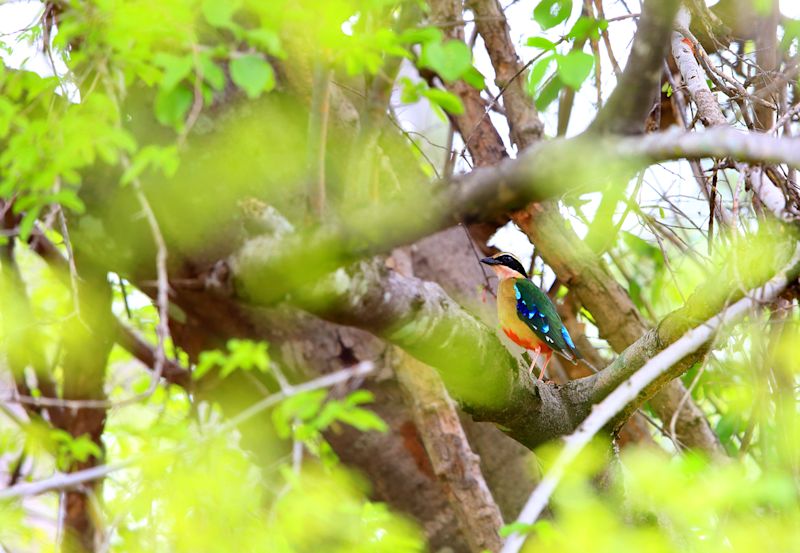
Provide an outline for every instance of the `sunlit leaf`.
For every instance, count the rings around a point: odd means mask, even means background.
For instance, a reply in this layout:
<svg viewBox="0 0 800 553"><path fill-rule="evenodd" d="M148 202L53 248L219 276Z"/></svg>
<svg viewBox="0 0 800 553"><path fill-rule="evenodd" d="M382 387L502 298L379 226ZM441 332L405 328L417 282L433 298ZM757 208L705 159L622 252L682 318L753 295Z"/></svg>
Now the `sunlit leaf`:
<svg viewBox="0 0 800 553"><path fill-rule="evenodd" d="M434 88L428 88L422 92L422 95L451 114L458 115L464 113L464 107L458 96L446 91Z"/></svg>
<svg viewBox="0 0 800 553"><path fill-rule="evenodd" d="M223 28L230 28L234 26L232 17L242 4L242 0L203 0L202 5L202 11L205 18L211 25Z"/></svg>
<svg viewBox="0 0 800 553"><path fill-rule="evenodd" d="M534 10L533 15L534 20L544 29L548 29L553 27L564 21L570 16L572 8L572 0L540 0Z"/></svg>
<svg viewBox="0 0 800 553"><path fill-rule="evenodd" d="M437 72L445 81L452 82L460 78L471 66L471 53L466 44L461 41L453 40L445 42L429 42L424 45L420 57L420 64Z"/></svg>
<svg viewBox="0 0 800 553"><path fill-rule="evenodd" d="M538 48L544 50L554 50L556 46L553 42L543 37L529 37L526 42L526 45L531 47Z"/></svg>
<svg viewBox="0 0 800 553"><path fill-rule="evenodd" d="M565 55L560 55L556 57L559 76L563 82L572 88L579 89L594 67L594 56L581 51L572 51Z"/></svg>
<svg viewBox="0 0 800 553"><path fill-rule="evenodd" d="M181 84L174 88L169 90L160 90L156 96L155 107L155 112L157 120L162 124L176 128L182 126L189 109L193 101L193 92Z"/></svg>
<svg viewBox="0 0 800 553"><path fill-rule="evenodd" d="M272 90L275 85L275 78L273 70L270 64L259 56L251 55L246 55L239 57L235 57L230 64L230 71L233 82L243 90L251 98L257 98L264 92Z"/></svg>

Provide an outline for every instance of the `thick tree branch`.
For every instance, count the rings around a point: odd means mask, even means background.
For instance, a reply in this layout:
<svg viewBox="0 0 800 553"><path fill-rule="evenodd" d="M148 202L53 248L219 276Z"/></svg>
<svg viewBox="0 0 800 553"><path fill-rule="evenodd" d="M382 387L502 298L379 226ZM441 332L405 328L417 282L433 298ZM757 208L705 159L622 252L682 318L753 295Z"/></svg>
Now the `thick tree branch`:
<svg viewBox="0 0 800 553"><path fill-rule="evenodd" d="M648 0L644 3L641 17L628 62L615 88L604 107L600 111L590 127L590 132L623 134L639 134L643 132L645 120L655 101L660 85L662 62L668 50L669 40L674 18L681 3L677 0Z"/></svg>
<svg viewBox="0 0 800 553"><path fill-rule="evenodd" d="M307 234L284 238L280 242L260 243L257 247L269 247L270 254L257 256L258 264L237 272L240 279L252 279L256 282L237 282L241 294L257 293L253 299L261 303L273 303L293 291L342 266L364 257L409 244L433 232L450 226L459 220L474 221L490 220L512 209L522 208L530 202L556 198L572 192L588 192L627 177L635 171L654 163L685 158L726 157L756 163L785 163L793 167L800 167L800 140L779 138L758 134L747 134L733 129L715 128L702 133L677 130L629 138L584 135L572 139L543 142L528 149L515 160L506 159L493 167L480 168L419 195L410 196L383 207L373 207L354 213L346 227L333 228L325 227ZM314 258L316 263L309 267L308 258ZM269 281L269 288L259 285Z"/></svg>
<svg viewBox="0 0 800 553"><path fill-rule="evenodd" d="M446 490L463 532L473 551L498 551L503 544L498 532L503 522L500 511L487 485L480 468L480 460L471 449L454 404L436 371L401 351L394 372L409 405L434 473L441 482ZM413 275L413 261L408 249L399 249L391 254L398 271L409 276Z"/></svg>
<svg viewBox="0 0 800 553"><path fill-rule="evenodd" d="M506 158L507 154L502 139L489 118L487 105L479 91L461 80L446 85L448 91L458 96L464 106L464 113L452 116L452 121L464 140L465 148L469 151L475 167L491 166ZM429 4L431 9L431 23L439 24L462 20L462 0L431 0ZM447 38L464 41L464 32L463 25L450 25L444 30Z"/></svg>
<svg viewBox="0 0 800 553"><path fill-rule="evenodd" d="M659 351L674 341L689 328L719 312L730 299L735 300L740 286L725 291L720 277L711 279L713 287L697 291L684 307L665 318L656 330L652 330L623 352L613 364L597 374L559 386L531 382L493 332L458 306L437 285L401 275L389 270L380 262L356 264L348 270L342 269L318 283L302 301L306 308L331 321L362 328L404 349L421 361L436 368L451 394L478 420L489 420L501 425L510 436L529 447L533 447L555 437L570 433L589 413L593 404L600 400ZM619 423L668 381L687 369L693 359L680 363L630 405L620 418ZM758 273L749 272L749 280L741 285L756 286L770 278L769 267L762 264ZM248 248L251 259L241 259L237 267L242 268L259 264L252 256L264 255L265 248ZM780 259L779 248L769 259Z"/></svg>
<svg viewBox="0 0 800 553"><path fill-rule="evenodd" d="M63 356L60 363L63 368L63 400L105 401L105 370L113 342L113 315L111 311L112 294L104 270L83 262L82 258L78 252L76 262L80 275L76 292L80 315L71 317L64 326L62 337ZM64 495L65 523L68 539L88 551L93 550L95 538L99 531L96 507L90 497L99 490L99 484L84 490L69 490ZM107 414L104 408L59 409L59 416L50 419L54 425L67 431L74 437L86 435L103 450L102 438ZM69 472L76 472L98 465L102 460L92 456L83 461L72 461L68 468Z"/></svg>
<svg viewBox="0 0 800 553"><path fill-rule="evenodd" d="M443 483L471 549L475 551L498 551L503 544L498 532L503 523L500 512L481 472L479 458L472 450L462 427L457 411L435 370L407 355L401 355L395 373L409 403L415 423L424 444L434 473Z"/></svg>
<svg viewBox="0 0 800 553"><path fill-rule="evenodd" d="M517 220L520 227L539 247L538 251L549 265L592 314L601 337L607 340L614 350L620 353L646 335L648 326L628 294L610 273L604 261L581 240L558 212L539 205L531 205ZM679 409L682 399L686 394L686 389L678 378L667 383L650 401L661 421L669 421L679 412L676 426L679 443L705 452L711 456L723 456L724 451L700 408L690 399Z"/></svg>

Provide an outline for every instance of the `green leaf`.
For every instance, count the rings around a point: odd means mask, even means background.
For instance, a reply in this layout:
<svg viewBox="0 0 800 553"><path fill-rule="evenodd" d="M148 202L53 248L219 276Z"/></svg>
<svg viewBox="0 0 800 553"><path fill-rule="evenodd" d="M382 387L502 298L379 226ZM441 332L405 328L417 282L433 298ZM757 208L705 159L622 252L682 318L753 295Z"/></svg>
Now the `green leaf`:
<svg viewBox="0 0 800 553"><path fill-rule="evenodd" d="M469 65L471 66L462 74L462 79L468 84L474 88L478 90L483 90L485 86L485 78L473 65Z"/></svg>
<svg viewBox="0 0 800 553"><path fill-rule="evenodd" d="M160 84L160 88L164 90L171 90L190 74L194 65L192 56L176 56L171 54L159 53L154 58L154 63L164 69Z"/></svg>
<svg viewBox="0 0 800 553"><path fill-rule="evenodd" d="M434 27L428 27L426 28L414 28L406 30L399 35L398 40L402 43L411 44L418 43L422 44L442 41L443 34L440 30Z"/></svg>
<svg viewBox="0 0 800 553"><path fill-rule="evenodd" d="M515 533L523 535L527 534L533 531L534 525L516 521L505 525L500 528L499 533L500 537L505 538Z"/></svg>
<svg viewBox="0 0 800 553"><path fill-rule="evenodd" d="M50 200L59 204L77 214L81 214L85 212L85 206L75 190L66 188L60 190L51 196Z"/></svg>
<svg viewBox="0 0 800 553"><path fill-rule="evenodd" d="M589 76L594 66L594 56L581 51L572 51L566 55L557 56L558 74L562 81L567 85L576 90L580 88L585 79Z"/></svg>
<svg viewBox="0 0 800 553"><path fill-rule="evenodd" d="M364 409L354 408L341 412L337 419L363 432L371 431L372 430L384 433L388 431L388 426L378 415L371 411Z"/></svg>
<svg viewBox="0 0 800 553"><path fill-rule="evenodd" d="M182 126L186 115L193 101L193 92L181 84L176 87L167 91L163 89L157 93L155 103L155 114L157 119L161 124L177 128Z"/></svg>
<svg viewBox="0 0 800 553"><path fill-rule="evenodd" d="M323 431L335 422L342 422L364 432L372 430L385 432L389 429L384 421L373 412L359 407L359 405L372 402L375 398L371 392L364 390L358 390L348 395L343 401L332 400L326 403L324 407L312 423L313 427L318 431Z"/></svg>
<svg viewBox="0 0 800 553"><path fill-rule="evenodd" d="M597 39L603 22L608 23L603 20L599 20L589 17L581 16L575 23L567 35L567 38L575 40L581 40L589 38Z"/></svg>
<svg viewBox="0 0 800 553"><path fill-rule="evenodd" d="M794 19L784 18L782 25L784 29L784 33L781 42L781 47L784 51L788 51L792 45L800 36L800 20Z"/></svg>
<svg viewBox="0 0 800 553"><path fill-rule="evenodd" d="M231 339L227 344L230 354L221 371L221 376L224 378L236 369L240 369L246 371L257 369L262 372L266 372L269 366L269 356L267 352L267 342L256 342L248 340L243 340Z"/></svg>
<svg viewBox="0 0 800 553"><path fill-rule="evenodd" d="M549 66L555 60L555 56L548 56L538 61L533 67L528 77L527 88L529 94L535 97L539 83L540 83L547 71Z"/></svg>
<svg viewBox="0 0 800 553"><path fill-rule="evenodd" d="M292 424L294 420L305 421L309 420L318 414L327 395L327 390L316 390L292 396L284 400L272 413L273 422L278 436L285 439L292 435ZM306 425L301 425L303 432L310 432L314 430Z"/></svg>
<svg viewBox="0 0 800 553"><path fill-rule="evenodd" d="M411 81L408 77L403 77L400 79L401 91L401 102L408 104L413 104L420 100L423 92L427 87L426 83L422 81L416 82Z"/></svg>
<svg viewBox="0 0 800 553"><path fill-rule="evenodd" d="M422 95L429 99L433 103L452 114L457 115L464 113L464 107L459 97L449 92L435 88L430 88L423 91Z"/></svg>
<svg viewBox="0 0 800 553"><path fill-rule="evenodd" d="M223 71L213 60L209 54L205 54L199 57L199 66L204 80L209 83L214 90L219 91L223 89L225 85L225 75Z"/></svg>
<svg viewBox="0 0 800 553"><path fill-rule="evenodd" d="M195 380L200 379L213 368L219 368L219 377L224 378L237 370L249 371L255 369L264 372L268 371L270 360L267 343L247 340L230 339L227 344L228 353L217 350L202 351L199 356L198 364L192 375Z"/></svg>
<svg viewBox="0 0 800 553"><path fill-rule="evenodd" d="M0 96L0 139L5 138L11 127L12 123L20 123L17 113L18 109L16 105L8 99Z"/></svg>
<svg viewBox="0 0 800 553"><path fill-rule="evenodd" d="M178 149L174 146L165 147L154 145L147 145L139 150L133 157L129 167L123 174L120 181L122 185L127 185L149 168L158 168L167 176L173 176L179 163Z"/></svg>
<svg viewBox="0 0 800 553"><path fill-rule="evenodd" d="M456 40L451 40L444 43L438 42L432 42L424 44L420 57L420 64L433 70L447 82L452 82L460 78L471 66L471 53L468 47L464 42Z"/></svg>
<svg viewBox="0 0 800 553"><path fill-rule="evenodd" d="M572 12L572 0L541 0L534 10L533 15L533 19L545 30L553 27L566 20Z"/></svg>
<svg viewBox="0 0 800 553"><path fill-rule="evenodd" d="M627 231L622 231L621 235L624 242L630 249L633 252L640 258L650 258L657 262L658 260L662 259L661 250L655 246L638 236Z"/></svg>
<svg viewBox="0 0 800 553"><path fill-rule="evenodd" d="M275 76L271 65L259 56L253 55L245 55L233 59L230 64L230 71L233 82L243 90L249 98L253 99L259 97L262 92L272 90L275 85Z"/></svg>
<svg viewBox="0 0 800 553"><path fill-rule="evenodd" d="M374 402L374 394L367 390L356 390L348 395L345 399L344 402L345 405L350 407Z"/></svg>
<svg viewBox="0 0 800 553"><path fill-rule="evenodd" d="M224 353L218 350L202 351L199 356L197 365L192 374L193 380L199 380L213 368L217 366L222 366L227 359Z"/></svg>
<svg viewBox="0 0 800 553"><path fill-rule="evenodd" d="M42 206L35 206L25 212L18 227L19 231L19 237L20 241L27 241L30 235L34 225L39 215Z"/></svg>
<svg viewBox="0 0 800 553"><path fill-rule="evenodd" d="M529 37L526 42L526 46L538 48L544 50L554 50L556 46L553 42L543 37Z"/></svg>
<svg viewBox="0 0 800 553"><path fill-rule="evenodd" d="M565 85L557 74L543 87L535 101L535 105L539 111L544 111L551 103L557 99L560 91Z"/></svg>
<svg viewBox="0 0 800 553"><path fill-rule="evenodd" d="M92 440L88 434L84 434L74 439L68 444L68 447L72 457L79 462L86 462L90 457L94 457L98 459L102 457L102 451L98 445L94 442Z"/></svg>
<svg viewBox="0 0 800 553"><path fill-rule="evenodd" d="M267 53L283 60L287 55L280 42L280 38L276 32L261 28L260 29L248 30L245 35L247 41L254 46L258 47Z"/></svg>
<svg viewBox="0 0 800 553"><path fill-rule="evenodd" d="M208 23L216 27L231 29L237 27L232 20L234 14L242 4L242 0L204 0L202 6L203 15Z"/></svg>

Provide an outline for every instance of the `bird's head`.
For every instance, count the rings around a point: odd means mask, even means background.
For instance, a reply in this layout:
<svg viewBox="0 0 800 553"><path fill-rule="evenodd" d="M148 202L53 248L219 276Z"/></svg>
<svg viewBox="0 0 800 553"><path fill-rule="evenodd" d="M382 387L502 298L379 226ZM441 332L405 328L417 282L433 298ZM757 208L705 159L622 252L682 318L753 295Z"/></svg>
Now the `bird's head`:
<svg viewBox="0 0 800 553"><path fill-rule="evenodd" d="M490 266L501 281L509 278L527 278L526 272L520 261L512 254L504 252L500 252L490 257L483 258L480 262Z"/></svg>

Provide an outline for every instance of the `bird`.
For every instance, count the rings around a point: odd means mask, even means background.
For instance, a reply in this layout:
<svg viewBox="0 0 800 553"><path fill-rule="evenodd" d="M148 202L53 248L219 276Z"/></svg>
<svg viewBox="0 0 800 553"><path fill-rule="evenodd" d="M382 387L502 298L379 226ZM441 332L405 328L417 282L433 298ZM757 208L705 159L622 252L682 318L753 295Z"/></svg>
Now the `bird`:
<svg viewBox="0 0 800 553"><path fill-rule="evenodd" d="M521 262L511 253L501 252L489 257L482 258L480 262L491 267L499 280L497 295L497 311L501 328L508 338L518 345L535 353L528 372L533 379L533 371L539 356L544 355L544 364L538 380L542 379L554 351L574 364L583 357L575 345L568 331L561 320L554 305L545 293L530 280Z"/></svg>

